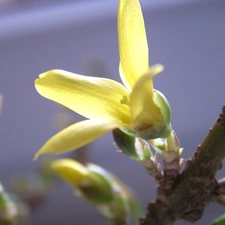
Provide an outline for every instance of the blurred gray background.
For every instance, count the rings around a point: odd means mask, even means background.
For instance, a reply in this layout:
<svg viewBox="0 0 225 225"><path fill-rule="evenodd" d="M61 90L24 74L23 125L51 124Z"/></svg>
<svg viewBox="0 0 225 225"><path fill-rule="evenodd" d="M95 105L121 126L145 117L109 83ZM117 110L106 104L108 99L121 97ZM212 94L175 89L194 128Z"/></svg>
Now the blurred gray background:
<svg viewBox="0 0 225 225"><path fill-rule="evenodd" d="M35 153L47 139L57 132L53 124L53 118L61 109L54 103L42 97L36 92L33 83L40 73L52 69L58 68L86 75L94 75L90 65L100 61L107 68L104 77L111 78L120 82L118 70L117 25L116 17L117 11L117 0L93 1L56 1L33 3L12 4L2 7L0 11L0 91L4 96L3 112L0 121L0 181L7 185L9 177L17 173L23 173L34 170L40 162L41 158L33 163L32 159ZM162 63L166 70L155 78L154 87L166 95L172 107L173 119L173 127L185 149L184 158L190 157L195 149L219 115L221 108L225 103L225 0L219 0L142 0L141 2L145 19L151 58L151 64ZM115 174L135 191L144 207L155 198L155 185L151 177L135 162L116 152L111 134L108 134L89 145L91 161L102 166ZM68 185L61 183L50 195L43 207L38 209L28 224L37 225L43 224L66 225L78 224L87 225L106 224L103 220L90 205L73 196L73 191ZM212 204L207 207L204 219L195 224L208 224L217 216L224 213L224 209L218 205ZM74 113L74 120L78 122L82 118ZM219 172L218 177L224 177L224 169ZM187 223L180 221L176 225L186 225Z"/></svg>

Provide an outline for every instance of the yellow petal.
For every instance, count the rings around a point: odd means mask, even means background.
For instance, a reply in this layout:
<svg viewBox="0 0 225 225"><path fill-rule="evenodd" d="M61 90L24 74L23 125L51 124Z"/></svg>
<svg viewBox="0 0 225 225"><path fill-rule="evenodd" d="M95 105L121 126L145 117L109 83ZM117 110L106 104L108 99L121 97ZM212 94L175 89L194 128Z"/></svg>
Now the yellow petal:
<svg viewBox="0 0 225 225"><path fill-rule="evenodd" d="M62 160L57 160L52 163L51 166L51 167L55 173L56 172L61 178L74 187L76 187L83 182L87 181L88 180L88 176L87 176L89 172L87 168L78 162L70 159L60 159Z"/></svg>
<svg viewBox="0 0 225 225"><path fill-rule="evenodd" d="M90 119L92 120L87 120L76 123L68 127L55 135L48 140L44 145L35 155L34 159L37 159L41 154L52 153L57 154L66 152L72 150L76 149L89 143L93 141L106 133L111 130L117 127L123 126L123 124L118 121L114 120L106 119Z"/></svg>
<svg viewBox="0 0 225 225"><path fill-rule="evenodd" d="M131 91L135 83L139 78L143 74L148 71L149 64L148 53L148 45L146 35L144 22L142 13L140 5L138 0L120 0L118 10L118 39L119 43L120 65L120 74L123 82Z"/></svg>
<svg viewBox="0 0 225 225"><path fill-rule="evenodd" d="M47 72L40 75L40 78L35 81L35 85L38 92L45 97L59 103L84 116L88 118L109 118L119 120L125 122L129 122L130 116L129 107L125 104L121 104L120 102L125 96L129 97L129 94L125 87L115 81L108 79L84 76L71 73L66 71L60 70L54 70Z"/></svg>
<svg viewBox="0 0 225 225"><path fill-rule="evenodd" d="M135 124L152 124L163 121L162 120L162 115L159 106L154 102L153 97L154 93L152 80L154 76L155 75L163 70L163 66L161 65L155 65L150 68L149 71L138 80L134 87L130 97L130 102L131 112L132 122Z"/></svg>

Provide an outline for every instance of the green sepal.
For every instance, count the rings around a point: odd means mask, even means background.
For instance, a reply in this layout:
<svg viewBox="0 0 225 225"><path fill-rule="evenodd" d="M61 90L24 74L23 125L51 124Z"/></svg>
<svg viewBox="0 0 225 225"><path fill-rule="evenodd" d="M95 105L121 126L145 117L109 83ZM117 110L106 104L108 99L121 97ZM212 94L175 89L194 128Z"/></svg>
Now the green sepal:
<svg viewBox="0 0 225 225"><path fill-rule="evenodd" d="M160 91L156 90L155 91L153 97L154 102L159 106L160 110L164 120L164 123L170 124L171 122L171 108L167 99L166 98Z"/></svg>
<svg viewBox="0 0 225 225"><path fill-rule="evenodd" d="M119 128L119 129L126 134L132 137L139 137L139 134L134 130L128 128L122 127Z"/></svg>
<svg viewBox="0 0 225 225"><path fill-rule="evenodd" d="M164 138L168 137L171 132L171 125L170 123L166 123L162 122L164 123L157 123L152 125L146 126L146 129L142 129L136 128L137 133L141 139L150 140L158 138Z"/></svg>

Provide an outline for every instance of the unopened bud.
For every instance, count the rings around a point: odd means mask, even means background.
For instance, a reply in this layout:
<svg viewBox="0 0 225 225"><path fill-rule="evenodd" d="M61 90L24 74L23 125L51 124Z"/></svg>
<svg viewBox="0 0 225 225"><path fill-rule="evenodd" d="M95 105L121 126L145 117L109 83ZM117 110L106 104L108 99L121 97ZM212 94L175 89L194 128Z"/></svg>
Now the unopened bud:
<svg viewBox="0 0 225 225"><path fill-rule="evenodd" d="M116 147L122 152L127 155L132 159L139 161L143 160L147 160L151 158L152 154L148 143L144 140L140 138L130 136L123 132L119 129L114 129L113 131L113 135Z"/></svg>
<svg viewBox="0 0 225 225"><path fill-rule="evenodd" d="M127 155L131 158L135 160L139 159L138 158L138 156L136 152L135 144L135 140L136 138L125 133L119 129L114 129L112 132L116 147L123 153Z"/></svg>
<svg viewBox="0 0 225 225"><path fill-rule="evenodd" d="M224 225L225 223L225 214L219 217L213 221L212 225Z"/></svg>
<svg viewBox="0 0 225 225"><path fill-rule="evenodd" d="M1 184L0 185L0 224L3 225L8 225L21 224L28 215L29 213L28 207L23 203L18 200L15 196L10 195L6 192Z"/></svg>
<svg viewBox="0 0 225 225"><path fill-rule="evenodd" d="M133 218L134 221L137 221L137 219L140 215L139 205L132 194L126 186L114 176L110 173L97 165L91 164L84 166L77 162L73 160L69 159L61 159L63 160L58 160L52 163L52 167L55 172L63 179L70 184L76 189L76 193L81 197L94 205L98 209L101 214L111 221L116 224L121 224L120 222L124 221L128 221L128 218Z"/></svg>
<svg viewBox="0 0 225 225"><path fill-rule="evenodd" d="M107 202L111 200L112 198L112 189L109 182L100 174L97 173L92 171L87 167L84 166L78 162L70 159L61 159L63 160L58 160L52 163L52 169L64 180L75 188L76 188L78 195L95 204L102 204Z"/></svg>

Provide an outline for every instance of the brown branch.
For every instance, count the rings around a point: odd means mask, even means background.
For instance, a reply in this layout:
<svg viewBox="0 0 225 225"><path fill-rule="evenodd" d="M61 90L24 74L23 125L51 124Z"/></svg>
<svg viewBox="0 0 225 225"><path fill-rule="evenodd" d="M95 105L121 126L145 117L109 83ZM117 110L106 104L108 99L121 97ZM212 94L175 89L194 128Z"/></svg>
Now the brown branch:
<svg viewBox="0 0 225 225"><path fill-rule="evenodd" d="M193 223L200 219L203 214L205 206L210 203L215 195L215 190L218 190L219 184L215 178L216 172L222 168L222 161L225 156L225 106L224 106L218 120L210 130L191 158L187 162L183 171L177 177L172 186L169 190L162 186L159 186L157 192L157 198L154 202L149 204L147 214L145 218L141 219L139 225L171 225L178 220L184 220Z"/></svg>
<svg viewBox="0 0 225 225"><path fill-rule="evenodd" d="M225 206L225 178L222 179L221 178L218 182L218 185L213 192L213 194L211 198L211 201L219 204L223 206Z"/></svg>

